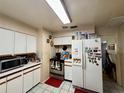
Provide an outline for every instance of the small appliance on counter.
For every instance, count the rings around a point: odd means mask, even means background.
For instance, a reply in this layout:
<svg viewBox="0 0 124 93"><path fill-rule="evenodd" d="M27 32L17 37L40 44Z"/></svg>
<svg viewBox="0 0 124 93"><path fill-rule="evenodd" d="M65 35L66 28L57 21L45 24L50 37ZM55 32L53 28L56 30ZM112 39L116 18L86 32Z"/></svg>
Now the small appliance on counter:
<svg viewBox="0 0 124 93"><path fill-rule="evenodd" d="M29 61L28 58L24 57L20 57L21 62L24 66L24 64L28 64Z"/></svg>
<svg viewBox="0 0 124 93"><path fill-rule="evenodd" d="M28 60L24 57L16 57L18 58L14 58L5 60L1 60L0 63L0 73L8 71L19 67L23 66L23 65L28 63Z"/></svg>

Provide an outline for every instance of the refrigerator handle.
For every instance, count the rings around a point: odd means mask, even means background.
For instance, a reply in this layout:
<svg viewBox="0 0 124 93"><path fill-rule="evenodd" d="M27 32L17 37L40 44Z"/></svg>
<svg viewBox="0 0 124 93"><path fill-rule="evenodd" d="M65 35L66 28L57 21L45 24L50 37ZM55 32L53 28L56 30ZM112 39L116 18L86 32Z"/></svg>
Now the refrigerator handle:
<svg viewBox="0 0 124 93"><path fill-rule="evenodd" d="M86 52L84 55L84 65L83 69L86 69Z"/></svg>

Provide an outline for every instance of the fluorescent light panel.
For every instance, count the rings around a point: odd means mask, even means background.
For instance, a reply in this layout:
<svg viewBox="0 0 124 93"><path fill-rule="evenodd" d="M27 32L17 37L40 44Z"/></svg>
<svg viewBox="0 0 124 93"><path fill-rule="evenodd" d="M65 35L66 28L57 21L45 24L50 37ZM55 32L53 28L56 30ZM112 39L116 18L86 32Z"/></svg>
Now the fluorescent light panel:
<svg viewBox="0 0 124 93"><path fill-rule="evenodd" d="M62 6L61 0L46 0L46 1L56 14L62 22L64 24L70 23L71 22L65 10L63 4Z"/></svg>

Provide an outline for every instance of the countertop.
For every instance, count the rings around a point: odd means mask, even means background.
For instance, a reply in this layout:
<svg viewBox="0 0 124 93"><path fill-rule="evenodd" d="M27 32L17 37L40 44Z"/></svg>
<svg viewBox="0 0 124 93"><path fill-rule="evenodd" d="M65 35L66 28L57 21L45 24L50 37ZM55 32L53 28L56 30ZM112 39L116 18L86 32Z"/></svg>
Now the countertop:
<svg viewBox="0 0 124 93"><path fill-rule="evenodd" d="M36 65L39 65L43 62L29 62L29 63L21 67L11 70L6 72L0 73L0 78L4 77L5 76L9 75L16 72L21 71L25 69Z"/></svg>
<svg viewBox="0 0 124 93"><path fill-rule="evenodd" d="M72 62L72 59L67 59L63 61L69 62Z"/></svg>
<svg viewBox="0 0 124 93"><path fill-rule="evenodd" d="M67 66L72 66L72 59L66 59L68 60L64 60L64 65Z"/></svg>

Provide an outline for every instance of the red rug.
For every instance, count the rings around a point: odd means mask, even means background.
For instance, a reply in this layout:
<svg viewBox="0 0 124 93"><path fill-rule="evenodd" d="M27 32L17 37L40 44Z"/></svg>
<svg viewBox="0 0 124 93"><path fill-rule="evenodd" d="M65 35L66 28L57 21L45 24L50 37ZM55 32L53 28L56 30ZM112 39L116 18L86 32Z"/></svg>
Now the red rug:
<svg viewBox="0 0 124 93"><path fill-rule="evenodd" d="M51 77L45 82L45 83L52 86L57 87L57 88L60 87L60 86L63 81L63 80L58 79Z"/></svg>
<svg viewBox="0 0 124 93"><path fill-rule="evenodd" d="M76 88L74 93L89 93L87 92L86 91L82 89L78 89Z"/></svg>

